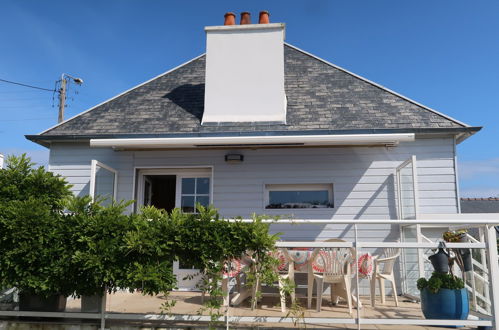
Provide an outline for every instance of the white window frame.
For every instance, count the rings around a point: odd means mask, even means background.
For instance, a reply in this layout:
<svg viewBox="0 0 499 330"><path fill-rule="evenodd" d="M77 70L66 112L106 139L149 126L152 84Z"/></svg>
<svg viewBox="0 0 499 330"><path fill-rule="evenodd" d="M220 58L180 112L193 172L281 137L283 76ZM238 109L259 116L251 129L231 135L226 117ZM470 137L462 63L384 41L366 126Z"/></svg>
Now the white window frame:
<svg viewBox="0 0 499 330"><path fill-rule="evenodd" d="M415 155L413 155L401 164L395 169L395 174L397 191L398 209L398 218L403 220L404 216L402 205L403 204L402 197L402 189L401 170L409 165L411 166L412 172L412 180L414 211L415 219L418 219L419 215L419 190L418 183L417 164L417 160Z"/></svg>
<svg viewBox="0 0 499 330"><path fill-rule="evenodd" d="M145 176L150 175L176 175L175 207L180 207L181 197L181 178L187 178L210 177L210 182L209 203L213 205L213 170L212 166L192 167L185 167L152 168L136 168L134 173L137 173L135 180L137 180L137 193L136 198L137 204L136 211L139 207L144 205L144 184Z"/></svg>
<svg viewBox="0 0 499 330"><path fill-rule="evenodd" d="M307 210L307 211L314 210L329 210L335 208L333 189L334 183L294 183L290 184L284 183L265 183L264 186L264 203L263 208L266 210L289 210L285 208L279 209L267 208L270 199L269 195L270 191L294 191L298 190L305 191L328 190L329 196L329 203L334 207L320 208L293 208L292 211Z"/></svg>
<svg viewBox="0 0 499 330"><path fill-rule="evenodd" d="M90 181L89 194L93 202L95 199L96 178L97 170L97 166L98 166L113 173L114 175L113 198L113 200L116 200L117 192L118 175L118 171L111 167L107 165L96 160L91 160L91 166Z"/></svg>
<svg viewBox="0 0 499 330"><path fill-rule="evenodd" d="M175 207L181 208L181 200L182 196L204 196L208 195L209 199L209 204L212 204L212 179L210 174L194 173L191 173L187 174L181 174L176 176L176 194ZM196 190L197 184L196 182L195 187L194 194L182 194L182 179L185 178L195 178L193 179L202 178L206 178L207 176L210 180L209 194L197 194ZM193 213L198 213L195 209Z"/></svg>

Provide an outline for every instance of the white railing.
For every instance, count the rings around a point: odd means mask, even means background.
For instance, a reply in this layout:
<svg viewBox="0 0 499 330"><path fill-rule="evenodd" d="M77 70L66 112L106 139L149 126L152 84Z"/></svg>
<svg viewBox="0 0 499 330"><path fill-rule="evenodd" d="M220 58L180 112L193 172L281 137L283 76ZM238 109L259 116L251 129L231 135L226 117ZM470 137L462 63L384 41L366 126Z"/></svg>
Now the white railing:
<svg viewBox="0 0 499 330"><path fill-rule="evenodd" d="M306 317L300 320L305 323L322 324L356 324L358 329L363 325L419 325L424 326L437 325L486 326L492 326L499 330L499 269L497 247L497 237L494 225L499 224L499 217L495 219L481 220L474 220L474 226L483 228L484 241L465 243L446 243L447 248L460 248L479 249L483 250L489 267L483 269L488 270L488 277L495 280L490 281L491 316L483 316L479 319L457 320L441 320L394 318L363 318L359 309L353 317L347 318ZM350 247L356 250L357 259L363 249L388 248L436 249L440 245L435 242L374 242L360 241L358 235L358 227L364 225L380 224L399 225L431 225L462 226L469 225L469 220L429 220L375 220L289 220L267 221L279 224L309 224L352 225L354 232L354 242L296 242L282 241L275 244L280 248L319 248ZM105 295L102 313L48 312L10 311L0 311L0 316L49 317L90 319L101 320L101 329L104 329L106 320L152 321L209 322L212 318L207 315L177 315L155 314L120 313L106 312ZM217 320L225 323L228 329L231 323L249 322L254 323L291 323L296 320L291 317L239 316L231 316L231 307L226 309L226 315ZM357 275L356 290L356 299L360 302L359 278ZM247 223L252 220L239 220ZM358 271L356 266L354 271Z"/></svg>

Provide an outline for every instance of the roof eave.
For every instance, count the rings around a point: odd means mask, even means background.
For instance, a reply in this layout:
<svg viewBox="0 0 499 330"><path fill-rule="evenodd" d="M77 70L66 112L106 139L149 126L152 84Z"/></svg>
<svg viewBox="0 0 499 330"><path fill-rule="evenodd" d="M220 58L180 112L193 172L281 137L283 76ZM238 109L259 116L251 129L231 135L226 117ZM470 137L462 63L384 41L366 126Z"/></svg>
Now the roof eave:
<svg viewBox="0 0 499 330"><path fill-rule="evenodd" d="M456 127L452 128L416 128L394 129L364 129L342 130L320 130L298 131L270 131L248 132L224 132L168 134L132 134L128 133L120 134L99 134L77 135L70 134L64 135L25 135L26 139L49 148L52 142L65 142L80 143L88 142L92 139L119 139L142 138L159 138L204 137L223 137L246 136L271 136L314 135L327 135L382 134L413 133L419 136L432 135L455 135L457 143L464 141L465 139L479 131L483 127Z"/></svg>

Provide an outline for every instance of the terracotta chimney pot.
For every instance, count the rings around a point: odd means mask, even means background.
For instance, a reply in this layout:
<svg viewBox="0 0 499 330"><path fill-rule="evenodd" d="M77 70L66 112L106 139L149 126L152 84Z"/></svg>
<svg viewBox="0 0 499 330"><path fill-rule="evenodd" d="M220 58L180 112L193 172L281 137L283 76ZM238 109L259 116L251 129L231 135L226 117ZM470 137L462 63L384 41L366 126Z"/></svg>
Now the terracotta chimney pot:
<svg viewBox="0 0 499 330"><path fill-rule="evenodd" d="M250 12L242 12L241 15L240 24L242 25L247 24L251 24L251 16Z"/></svg>
<svg viewBox="0 0 499 330"><path fill-rule="evenodd" d="M270 15L268 11L261 11L259 14L259 24L268 24L270 23L269 18Z"/></svg>
<svg viewBox="0 0 499 330"><path fill-rule="evenodd" d="M227 12L224 16L224 25L234 25L236 24L235 19L236 15L232 12Z"/></svg>

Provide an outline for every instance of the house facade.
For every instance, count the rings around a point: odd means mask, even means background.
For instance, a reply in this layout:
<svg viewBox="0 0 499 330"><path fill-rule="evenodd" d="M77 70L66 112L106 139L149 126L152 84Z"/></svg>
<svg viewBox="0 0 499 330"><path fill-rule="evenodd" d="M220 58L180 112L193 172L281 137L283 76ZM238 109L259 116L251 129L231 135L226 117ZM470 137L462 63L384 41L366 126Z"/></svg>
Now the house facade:
<svg viewBox="0 0 499 330"><path fill-rule="evenodd" d="M395 221L401 218L416 218L418 214L460 213L456 163L456 145L480 129L460 122L284 42L285 24L271 23L206 27L208 52L36 135L27 138L50 149L49 169L67 179L76 195L102 196L135 201L130 211L135 211L142 205L153 205L169 210L178 206L186 212L193 212L195 203L213 204L224 217L250 217L252 213L278 215L285 219L331 220L338 219L393 219L394 225L365 225L359 228L359 239L378 241L394 241L401 238L401 228ZM352 239L354 233L351 226L310 224L298 226L275 224L272 230L283 233L282 240L314 241L331 238ZM408 269L416 265L413 256L407 254ZM433 228L426 233L431 237Z"/></svg>

